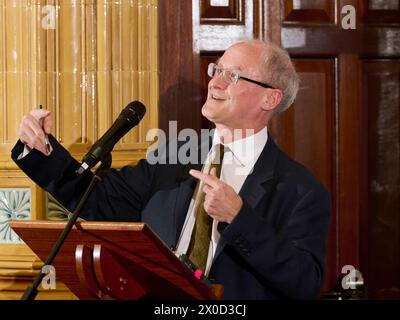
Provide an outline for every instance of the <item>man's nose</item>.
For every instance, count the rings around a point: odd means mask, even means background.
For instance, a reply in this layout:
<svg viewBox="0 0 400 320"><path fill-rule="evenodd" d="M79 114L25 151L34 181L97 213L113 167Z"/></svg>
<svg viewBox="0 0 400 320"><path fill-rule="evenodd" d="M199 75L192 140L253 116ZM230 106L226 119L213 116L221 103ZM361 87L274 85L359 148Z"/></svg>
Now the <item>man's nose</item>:
<svg viewBox="0 0 400 320"><path fill-rule="evenodd" d="M229 84L228 84L224 78L222 73L217 75L216 75L210 79L209 84L209 88L213 87L214 88L224 90L222 89L226 89Z"/></svg>

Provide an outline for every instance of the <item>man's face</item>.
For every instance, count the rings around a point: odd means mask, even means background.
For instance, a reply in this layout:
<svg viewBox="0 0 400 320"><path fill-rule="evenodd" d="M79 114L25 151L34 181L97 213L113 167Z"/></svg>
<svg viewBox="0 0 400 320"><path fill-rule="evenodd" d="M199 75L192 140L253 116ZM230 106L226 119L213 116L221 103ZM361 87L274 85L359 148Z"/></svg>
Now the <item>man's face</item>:
<svg viewBox="0 0 400 320"><path fill-rule="evenodd" d="M232 129L246 129L250 128L259 129L260 126L265 126L265 112L262 107L263 100L264 100L268 90L256 84L239 79L236 84L225 81L221 75L215 75L209 82L207 99L202 108L202 114L208 119L216 124ZM232 71L236 71L242 76L259 81L263 80L258 71L261 63L261 48L250 44L242 43L229 48L220 59L217 64L220 67Z"/></svg>

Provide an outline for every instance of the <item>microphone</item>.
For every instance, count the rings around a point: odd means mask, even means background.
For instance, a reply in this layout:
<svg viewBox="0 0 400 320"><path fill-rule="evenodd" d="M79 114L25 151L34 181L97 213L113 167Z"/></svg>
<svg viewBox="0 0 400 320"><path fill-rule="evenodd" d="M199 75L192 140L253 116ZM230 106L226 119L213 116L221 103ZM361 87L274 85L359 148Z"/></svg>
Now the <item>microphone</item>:
<svg viewBox="0 0 400 320"><path fill-rule="evenodd" d="M93 167L113 150L115 144L131 129L138 124L143 117L146 111L145 106L139 101L133 101L126 106L122 111L111 127L108 129L100 139L96 141L89 151L83 158L81 166L76 171L77 175L80 175L87 170Z"/></svg>

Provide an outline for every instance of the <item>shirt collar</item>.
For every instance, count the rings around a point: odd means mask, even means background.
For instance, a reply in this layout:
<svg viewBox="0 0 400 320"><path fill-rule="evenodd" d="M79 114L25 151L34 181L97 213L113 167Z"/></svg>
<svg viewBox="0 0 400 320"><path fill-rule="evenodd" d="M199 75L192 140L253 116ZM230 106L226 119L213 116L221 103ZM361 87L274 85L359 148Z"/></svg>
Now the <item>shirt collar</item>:
<svg viewBox="0 0 400 320"><path fill-rule="evenodd" d="M254 134L241 139L236 140L230 143L224 144L231 151L233 155L239 162L243 166L254 165L261 153L267 142L268 138L268 130L266 126L263 129ZM217 130L215 129L213 138L213 142L211 150L214 150L215 146L221 143L221 141Z"/></svg>

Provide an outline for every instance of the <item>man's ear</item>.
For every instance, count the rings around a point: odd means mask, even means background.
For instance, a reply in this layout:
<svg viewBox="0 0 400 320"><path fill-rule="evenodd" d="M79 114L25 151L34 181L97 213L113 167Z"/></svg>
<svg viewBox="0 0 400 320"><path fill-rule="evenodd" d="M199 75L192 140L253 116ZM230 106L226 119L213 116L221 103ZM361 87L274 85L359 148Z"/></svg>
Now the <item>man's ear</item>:
<svg viewBox="0 0 400 320"><path fill-rule="evenodd" d="M274 109L278 106L281 101L283 97L283 94L281 90L277 89L268 89L268 92L266 92L262 106L263 110L266 111L270 111Z"/></svg>

